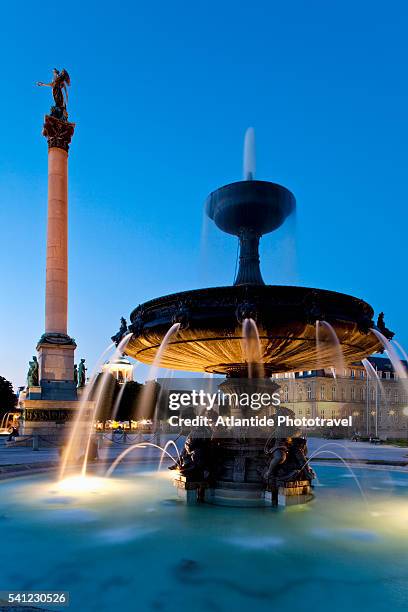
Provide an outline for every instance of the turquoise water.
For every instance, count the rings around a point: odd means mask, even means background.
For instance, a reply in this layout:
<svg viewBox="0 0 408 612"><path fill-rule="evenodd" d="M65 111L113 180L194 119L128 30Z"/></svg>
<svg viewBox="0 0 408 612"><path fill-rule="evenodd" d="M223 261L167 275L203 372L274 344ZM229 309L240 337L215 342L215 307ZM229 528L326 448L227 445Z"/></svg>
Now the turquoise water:
<svg viewBox="0 0 408 612"><path fill-rule="evenodd" d="M226 612L233 609L265 611L295 609L335 612L366 609L377 612L408 609L408 475L404 473L355 469L364 496L347 469L316 465L320 485L315 488L316 499L309 504L284 510L248 509L202 506L188 507L178 500L168 473L128 468L111 481L108 488L98 480L91 483L91 490L75 493L68 486L61 488L41 477L1 482L0 520L1 558L0 590L70 590L71 611L163 611Z"/></svg>

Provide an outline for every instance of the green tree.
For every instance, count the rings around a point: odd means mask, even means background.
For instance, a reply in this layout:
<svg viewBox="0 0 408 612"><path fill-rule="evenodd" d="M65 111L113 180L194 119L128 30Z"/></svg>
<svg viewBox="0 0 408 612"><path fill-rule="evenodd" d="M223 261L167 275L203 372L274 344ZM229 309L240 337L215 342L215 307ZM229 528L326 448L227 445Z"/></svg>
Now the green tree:
<svg viewBox="0 0 408 612"><path fill-rule="evenodd" d="M93 388L89 395L89 399L92 401L97 402L95 414L95 421L101 421L104 423L112 417L116 394L119 385L113 375L109 373L99 373L96 378Z"/></svg>
<svg viewBox="0 0 408 612"><path fill-rule="evenodd" d="M17 404L17 399L16 395L13 390L12 383L3 377L0 376L0 419L8 412L14 411Z"/></svg>
<svg viewBox="0 0 408 612"><path fill-rule="evenodd" d="M143 385L135 381L128 381L123 389L123 390L118 409L117 419L121 421L129 421L138 418L137 412L138 404L142 391Z"/></svg>

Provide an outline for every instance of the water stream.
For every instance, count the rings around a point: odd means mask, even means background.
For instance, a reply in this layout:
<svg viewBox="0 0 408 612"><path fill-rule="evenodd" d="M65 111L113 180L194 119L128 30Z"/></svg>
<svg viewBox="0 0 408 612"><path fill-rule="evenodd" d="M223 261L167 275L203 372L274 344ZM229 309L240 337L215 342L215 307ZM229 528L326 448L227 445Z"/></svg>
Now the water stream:
<svg viewBox="0 0 408 612"><path fill-rule="evenodd" d="M77 411L76 416L73 422L66 446L62 454L60 470L60 479L64 478L68 465L72 461L77 461L84 434L84 429L92 432L93 424L93 419L86 413L90 410L89 399L95 391L99 372L100 365L103 361L104 357L116 346L112 342L101 354L92 372L89 380L82 393ZM128 334L128 340L132 334ZM86 438L88 441L89 435ZM85 445L88 447L88 443Z"/></svg>
<svg viewBox="0 0 408 612"><path fill-rule="evenodd" d="M254 128L250 127L246 131L244 139L243 169L243 176L244 180L253 180L255 177L256 164L255 143L255 133Z"/></svg>
<svg viewBox="0 0 408 612"><path fill-rule="evenodd" d="M248 378L252 378L256 377L261 378L265 377L264 366L262 360L262 354L263 352L257 325L254 319L250 318L245 318L242 324L242 333L243 341L242 346L244 359L248 365Z"/></svg>
<svg viewBox="0 0 408 612"><path fill-rule="evenodd" d="M322 368L322 364L326 364L327 360L331 362L333 377L342 376L344 375L345 365L341 344L335 331L331 324L326 321L322 321L316 320L316 337L317 369Z"/></svg>

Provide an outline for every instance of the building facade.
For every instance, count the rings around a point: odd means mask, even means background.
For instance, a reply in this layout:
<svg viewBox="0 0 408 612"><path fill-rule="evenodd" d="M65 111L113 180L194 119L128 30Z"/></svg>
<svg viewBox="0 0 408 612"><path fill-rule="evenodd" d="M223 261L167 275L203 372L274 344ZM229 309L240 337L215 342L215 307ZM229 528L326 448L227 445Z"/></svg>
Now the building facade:
<svg viewBox="0 0 408 612"><path fill-rule="evenodd" d="M355 363L340 372L333 370L312 370L294 373L276 374L272 376L279 385L282 405L293 411L296 417L309 417L336 418L353 417L353 432L365 436L377 436L383 439L408 438L408 410L407 381L399 379L389 359L381 357L371 357L368 360L373 368L368 367L368 372L361 362Z"/></svg>

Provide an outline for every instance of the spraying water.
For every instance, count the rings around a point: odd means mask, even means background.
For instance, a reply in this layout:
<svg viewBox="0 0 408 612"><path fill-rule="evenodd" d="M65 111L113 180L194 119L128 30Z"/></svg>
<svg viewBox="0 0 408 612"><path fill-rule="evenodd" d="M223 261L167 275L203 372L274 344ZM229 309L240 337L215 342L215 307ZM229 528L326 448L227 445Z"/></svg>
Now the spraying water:
<svg viewBox="0 0 408 612"><path fill-rule="evenodd" d="M372 328L371 330L382 344L392 364L392 366L399 379L401 382L405 396L408 392L408 373L406 368L400 359L394 347L391 343L379 330ZM378 417L378 411L376 408L376 424Z"/></svg>
<svg viewBox="0 0 408 612"><path fill-rule="evenodd" d="M63 478L69 461L75 456L80 444L80 436L82 425L86 418L86 414L88 409L88 401L94 389L100 365L107 354L112 350L115 345L112 342L101 354L92 372L88 383L84 389L79 405L75 419L72 426L67 445L62 455L61 465L59 477Z"/></svg>
<svg viewBox="0 0 408 612"><path fill-rule="evenodd" d="M243 169L243 176L244 180L253 180L255 177L256 162L255 149L255 135L254 128L250 127L246 131L244 141Z"/></svg>
<svg viewBox="0 0 408 612"><path fill-rule="evenodd" d="M93 432L94 423L95 421L110 382L112 381L112 376L108 369L102 373L102 379L99 384L97 398L95 402L91 417L88 422L88 426L87 439L82 469L82 476L86 476L87 465L88 461L91 440ZM112 360L115 361L119 359L123 354L129 341L132 336L132 333L127 333L120 341L116 349Z"/></svg>
<svg viewBox="0 0 408 612"><path fill-rule="evenodd" d="M6 413L5 413L2 419L0 427L0 430L7 429L7 423L8 423L10 419L10 415L12 418L14 414L13 412L8 412Z"/></svg>
<svg viewBox="0 0 408 612"><path fill-rule="evenodd" d="M178 332L180 327L180 323L174 323L169 329L165 335L156 354L148 375L147 380L154 380L157 376L158 370L160 367L161 361L168 344L172 337L174 335Z"/></svg>
<svg viewBox="0 0 408 612"><path fill-rule="evenodd" d="M250 318L244 318L242 325L243 349L244 357L248 364L248 377L252 378L256 375L262 378L264 377L264 367L262 361L262 346L257 325L254 319Z"/></svg>
<svg viewBox="0 0 408 612"><path fill-rule="evenodd" d="M401 380L405 388L407 387L408 379L408 372L399 358L397 353L390 341L379 331L373 328L371 330L382 344L392 364L394 371L398 376Z"/></svg>
<svg viewBox="0 0 408 612"><path fill-rule="evenodd" d="M174 323L169 329L165 335L156 353L155 357L147 375L146 382L142 391L138 407L138 412L136 418L141 415L145 417L144 413L150 413L153 403L155 392L155 388L154 381L157 377L158 371L160 367L161 361L167 347L173 335L177 334L180 327L180 323Z"/></svg>
<svg viewBox="0 0 408 612"><path fill-rule="evenodd" d="M354 480L359 490L363 500L368 510L369 508L368 501L365 493L354 471L344 458L343 458L337 453L333 451L317 449L308 459L304 465L305 468L309 464L311 460L317 457L322 454L328 454L333 456L342 462L343 464L349 471L351 476Z"/></svg>
<svg viewBox="0 0 408 612"><path fill-rule="evenodd" d="M379 386L384 397L385 397L385 392L384 387L380 378L379 377L378 373L368 359L363 359L362 362L363 365L369 378L375 380L377 385Z"/></svg>
<svg viewBox="0 0 408 612"><path fill-rule="evenodd" d="M156 448L160 450L165 454L175 463L177 463L173 456L164 448L156 444L149 442L140 442L142 443L137 443L131 446L127 449L122 452L115 460L106 472L105 477L109 478L118 465L129 453L138 448L146 448L147 446Z"/></svg>
<svg viewBox="0 0 408 612"><path fill-rule="evenodd" d="M404 349L397 341L393 340L392 339L391 344L396 346L402 356L404 360L408 363L408 355Z"/></svg>
<svg viewBox="0 0 408 612"><path fill-rule="evenodd" d="M362 362L367 374L367 382L371 379L375 381L375 414L374 412L375 420L375 435L378 436L378 419L379 407L381 402L381 398L386 398L385 390L380 378L377 372L371 363L368 359L363 359ZM367 404L367 434L371 433L370 432L370 425L369 406L370 400L369 393L369 389L367 386L367 396L366 400ZM380 393L378 393L378 389L380 389Z"/></svg>
<svg viewBox="0 0 408 612"><path fill-rule="evenodd" d="M167 441L162 451L158 467L158 471L160 471L165 455L167 455L167 450L170 446L174 448L176 452L177 456L177 459L180 460L180 453L178 448L174 440L171 440Z"/></svg>
<svg viewBox="0 0 408 612"><path fill-rule="evenodd" d="M93 422L92 415L87 414L90 409L89 400L95 390L98 377L99 368L104 358L115 345L112 342L102 353L99 358L88 383L84 389L73 425L69 436L67 445L62 456L60 472L60 480L64 477L69 462L76 457L82 441L84 426L86 431L92 432ZM126 337L128 342L132 334L128 334ZM89 432L85 439L89 440Z"/></svg>
<svg viewBox="0 0 408 612"><path fill-rule="evenodd" d="M316 341L317 363L317 369L328 360L332 363L332 372L335 379L338 375L343 376L345 367L344 359L340 342L334 329L331 324L326 321L322 321L316 320Z"/></svg>

